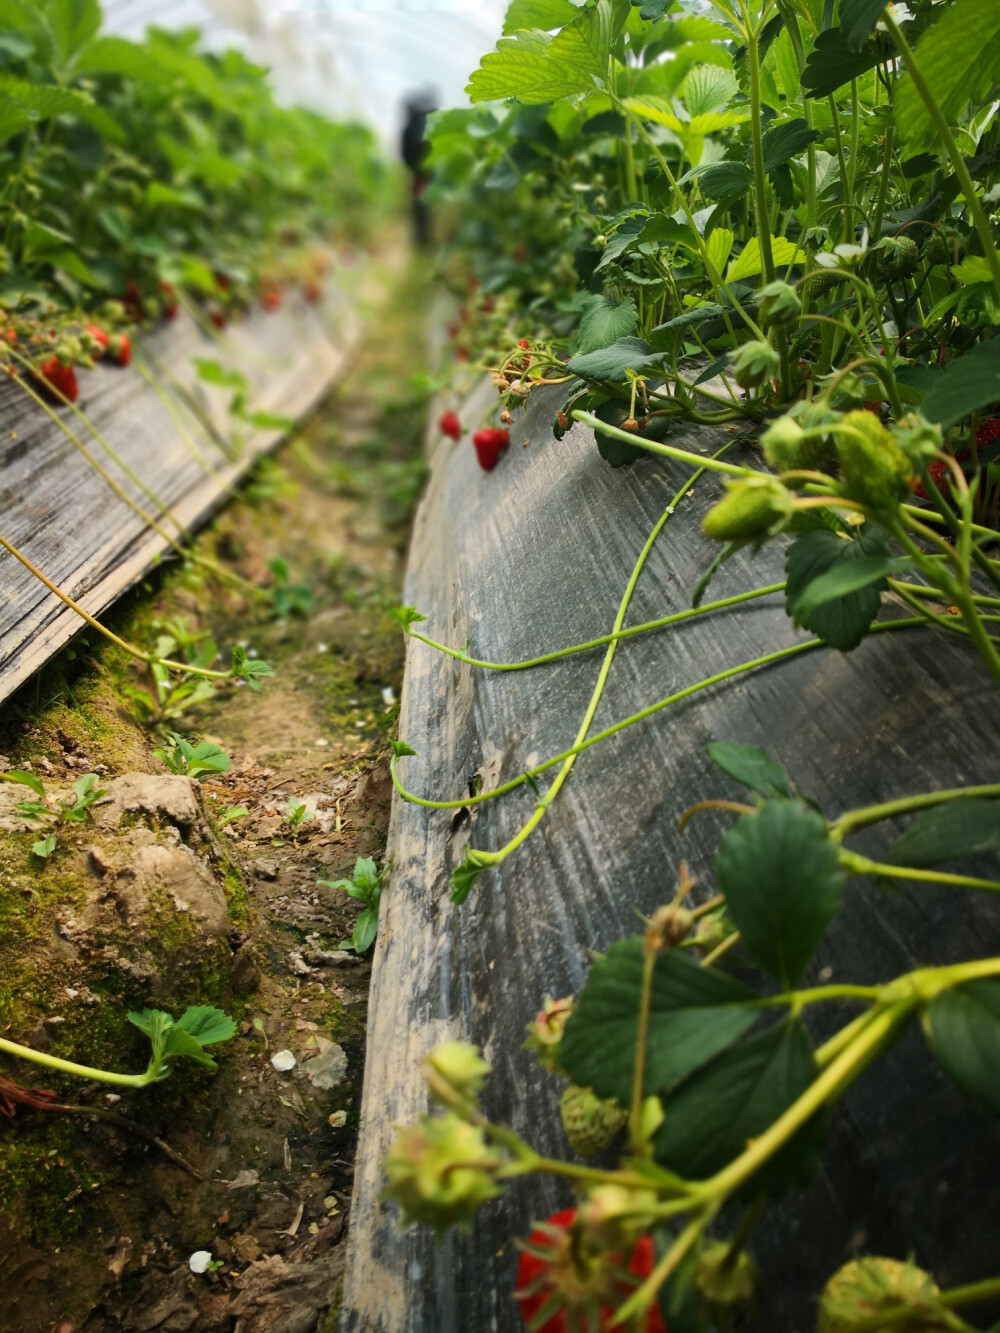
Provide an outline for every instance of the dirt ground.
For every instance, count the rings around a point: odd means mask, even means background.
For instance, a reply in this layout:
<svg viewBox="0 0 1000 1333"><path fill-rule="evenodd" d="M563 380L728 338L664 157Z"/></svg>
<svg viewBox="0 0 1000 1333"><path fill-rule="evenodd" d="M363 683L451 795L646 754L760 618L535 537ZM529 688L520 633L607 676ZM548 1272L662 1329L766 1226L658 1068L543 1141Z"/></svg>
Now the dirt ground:
<svg viewBox="0 0 1000 1333"><path fill-rule="evenodd" d="M423 478L420 445L429 386L421 371L426 289L411 270L370 313L364 345L336 393L276 456L260 464L240 494L199 538L195 549L268 590L256 598L193 565L158 574L109 618L117 632L144 645L169 632L184 653L202 652L209 637L226 656L236 642L277 672L259 692L226 684L206 700L180 699L176 716L145 717L158 710L149 673L88 633L5 708L0 723L0 770L31 767L54 804L82 773L96 772L105 795L82 824L59 827L57 850L43 863L29 851L37 837L12 808L28 790L0 782L0 1036L98 1068L141 1071L148 1049L125 1013L148 1005L178 1014L188 1003L218 1004L237 1020L237 1034L218 1051L218 1073L178 1067L167 1081L148 1088L116 1090L0 1055L0 1075L24 1087L53 1089L71 1114L11 1104L0 1122L0 1329L2 1333L307 1332L333 1329L352 1174L352 1153L364 1059L369 963L345 948L359 906L338 889L316 883L349 876L359 855L382 861L391 792L386 759L401 677L403 636L389 613L398 597L408 518ZM218 744L233 760L229 772L192 779L172 775L154 754L170 731ZM192 1273L188 1259L199 1250L212 1255L207 1273ZM282 1073L271 1062L278 1052L291 1052L296 1064ZM297 828L287 815L301 801L307 814Z"/></svg>

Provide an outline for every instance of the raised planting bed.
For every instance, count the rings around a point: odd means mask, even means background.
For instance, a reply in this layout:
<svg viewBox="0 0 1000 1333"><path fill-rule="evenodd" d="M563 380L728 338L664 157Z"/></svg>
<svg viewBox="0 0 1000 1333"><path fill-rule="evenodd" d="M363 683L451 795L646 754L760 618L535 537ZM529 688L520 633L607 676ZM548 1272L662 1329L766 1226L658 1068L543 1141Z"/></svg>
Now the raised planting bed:
<svg viewBox="0 0 1000 1333"><path fill-rule="evenodd" d="M80 375L80 414L50 398L48 414L17 378L0 385L0 402L6 429L0 444L0 536L89 615L97 616L159 560L178 555L187 535L231 492L234 482L283 437L284 422L296 420L313 408L344 365L360 329L353 299L362 271L355 265L340 268L321 304L311 305L295 291L271 314L259 309L219 334L186 313L139 341L131 369L101 365ZM0 701L6 698L84 627L84 621L7 549L0 551ZM243 394L242 418L229 411L235 395Z"/></svg>
<svg viewBox="0 0 1000 1333"><path fill-rule="evenodd" d="M603 660L603 646L519 673L476 668L410 639L399 725L398 781L414 796L454 800L456 808L432 809L395 797L371 996L369 1043L341 1333L514 1333L524 1327L513 1292L519 1255L512 1240L573 1199L569 1183L529 1174L480 1207L468 1231L401 1227L398 1206L384 1201L384 1160L399 1124L410 1125L429 1105L419 1060L443 1040L474 1042L493 1066L480 1097L488 1120L512 1127L542 1154L579 1163L566 1147L557 1106L566 1081L542 1069L524 1038L545 997L579 994L594 959L673 897L682 861L695 881L689 907L717 893L716 852L733 813L704 811L679 832L677 819L695 801L755 799L705 754L710 742L759 746L782 763L796 789L832 820L845 811L923 792L996 781L1000 722L988 673L968 641L933 626L874 631L852 652L834 651L793 626L776 591L621 642L589 734L734 667L775 653L779 658L692 693L586 751L532 836L478 878L464 905L449 904L449 878L471 848L491 852L512 840L550 789L557 767L495 800L461 805L572 747ZM651 530L693 471L683 463L650 456L617 471L600 459L590 430L578 423L557 443L549 430L561 391L536 388L495 471L482 472L468 441L440 440L414 534L405 599L427 618L410 629L488 662L511 663L609 634L627 577ZM983 1174L1000 1149L998 1122L963 1099L912 1024L830 1111L820 1175L763 1211L750 1246L763 1275L749 1327L800 1333L815 1327L817 1295L833 1270L859 1252L915 1259L943 1287L979 1279L995 1268L1000 1226ZM804 984L876 986L910 970L978 958L1000 948L1000 905L995 894L905 879L851 877L813 955ZM705 473L673 507L638 579L625 626L690 609L693 589L718 549L699 528L722 489ZM721 566L702 604L783 582L787 536L754 553L747 545ZM853 851L883 863L909 816L864 828L849 841ZM809 1037L818 1046L858 1011L837 999L804 1011ZM680 425L666 442L707 456L733 437L706 427ZM469 428L487 418L497 393L486 381L458 413ZM909 619L911 609L886 592L877 620ZM758 975L738 950L725 967L738 980ZM755 453L736 443L725 457L759 467ZM971 877L989 874L984 857L959 863ZM736 1223L732 1204L712 1226L721 1235Z"/></svg>

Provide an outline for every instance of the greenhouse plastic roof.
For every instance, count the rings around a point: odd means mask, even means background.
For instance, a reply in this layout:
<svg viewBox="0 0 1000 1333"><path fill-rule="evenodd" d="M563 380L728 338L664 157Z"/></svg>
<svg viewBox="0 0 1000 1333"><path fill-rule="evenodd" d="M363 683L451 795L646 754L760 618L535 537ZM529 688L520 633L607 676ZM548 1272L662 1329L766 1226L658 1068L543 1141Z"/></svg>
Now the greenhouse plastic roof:
<svg viewBox="0 0 1000 1333"><path fill-rule="evenodd" d="M464 88L470 73L499 37L508 0L438 0L430 5L420 0L103 0L107 29L131 37L139 37L150 23L173 29L191 25L202 27L208 47L237 46L251 58L272 68L275 89L282 99L311 106L337 117L361 119L373 125L386 141L396 141L404 97L418 91L433 92L440 107L465 104Z"/></svg>

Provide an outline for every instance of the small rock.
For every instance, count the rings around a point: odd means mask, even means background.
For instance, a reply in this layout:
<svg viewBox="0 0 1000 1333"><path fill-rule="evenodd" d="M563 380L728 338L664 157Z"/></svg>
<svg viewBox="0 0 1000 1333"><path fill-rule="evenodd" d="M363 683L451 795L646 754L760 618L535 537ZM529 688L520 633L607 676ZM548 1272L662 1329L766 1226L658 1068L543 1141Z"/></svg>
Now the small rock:
<svg viewBox="0 0 1000 1333"><path fill-rule="evenodd" d="M271 860L263 859L259 859L254 862L254 873L257 878L267 881L275 881L278 877L280 870L278 862Z"/></svg>
<svg viewBox="0 0 1000 1333"><path fill-rule="evenodd" d="M340 1045L322 1037L315 1037L315 1041L320 1053L304 1066L306 1075L314 1087L321 1090L330 1090L342 1082L347 1072L347 1054Z"/></svg>
<svg viewBox="0 0 1000 1333"><path fill-rule="evenodd" d="M292 1052L286 1049L275 1053L270 1062L273 1068L279 1072L287 1072L294 1068L297 1062L296 1058Z"/></svg>
<svg viewBox="0 0 1000 1333"><path fill-rule="evenodd" d="M88 867L97 877L102 878L113 869L112 863L107 857L103 849L95 844L88 849L87 857L88 861Z"/></svg>
<svg viewBox="0 0 1000 1333"><path fill-rule="evenodd" d="M327 1119L327 1123L331 1128L338 1129L344 1127L347 1121L347 1114L346 1110L339 1110L330 1114Z"/></svg>
<svg viewBox="0 0 1000 1333"><path fill-rule="evenodd" d="M198 801L194 784L190 778L176 775L128 773L107 783L106 796L95 810L98 823L105 828L117 829L124 815L130 813L143 813L160 818L182 830L195 826L199 817Z"/></svg>

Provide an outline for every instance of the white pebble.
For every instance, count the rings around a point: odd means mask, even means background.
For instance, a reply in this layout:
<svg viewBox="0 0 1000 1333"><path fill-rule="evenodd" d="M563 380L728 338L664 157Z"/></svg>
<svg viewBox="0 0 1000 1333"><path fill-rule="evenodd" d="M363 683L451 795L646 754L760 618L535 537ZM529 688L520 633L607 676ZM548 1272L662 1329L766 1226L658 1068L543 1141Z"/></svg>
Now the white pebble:
<svg viewBox="0 0 1000 1333"><path fill-rule="evenodd" d="M387 686L381 690L382 703L387 707L391 706L395 703L396 697L393 687Z"/></svg>
<svg viewBox="0 0 1000 1333"><path fill-rule="evenodd" d="M287 1072L294 1068L297 1062L295 1057L292 1052L286 1049L278 1052L272 1057L270 1062L275 1069L279 1072Z"/></svg>

